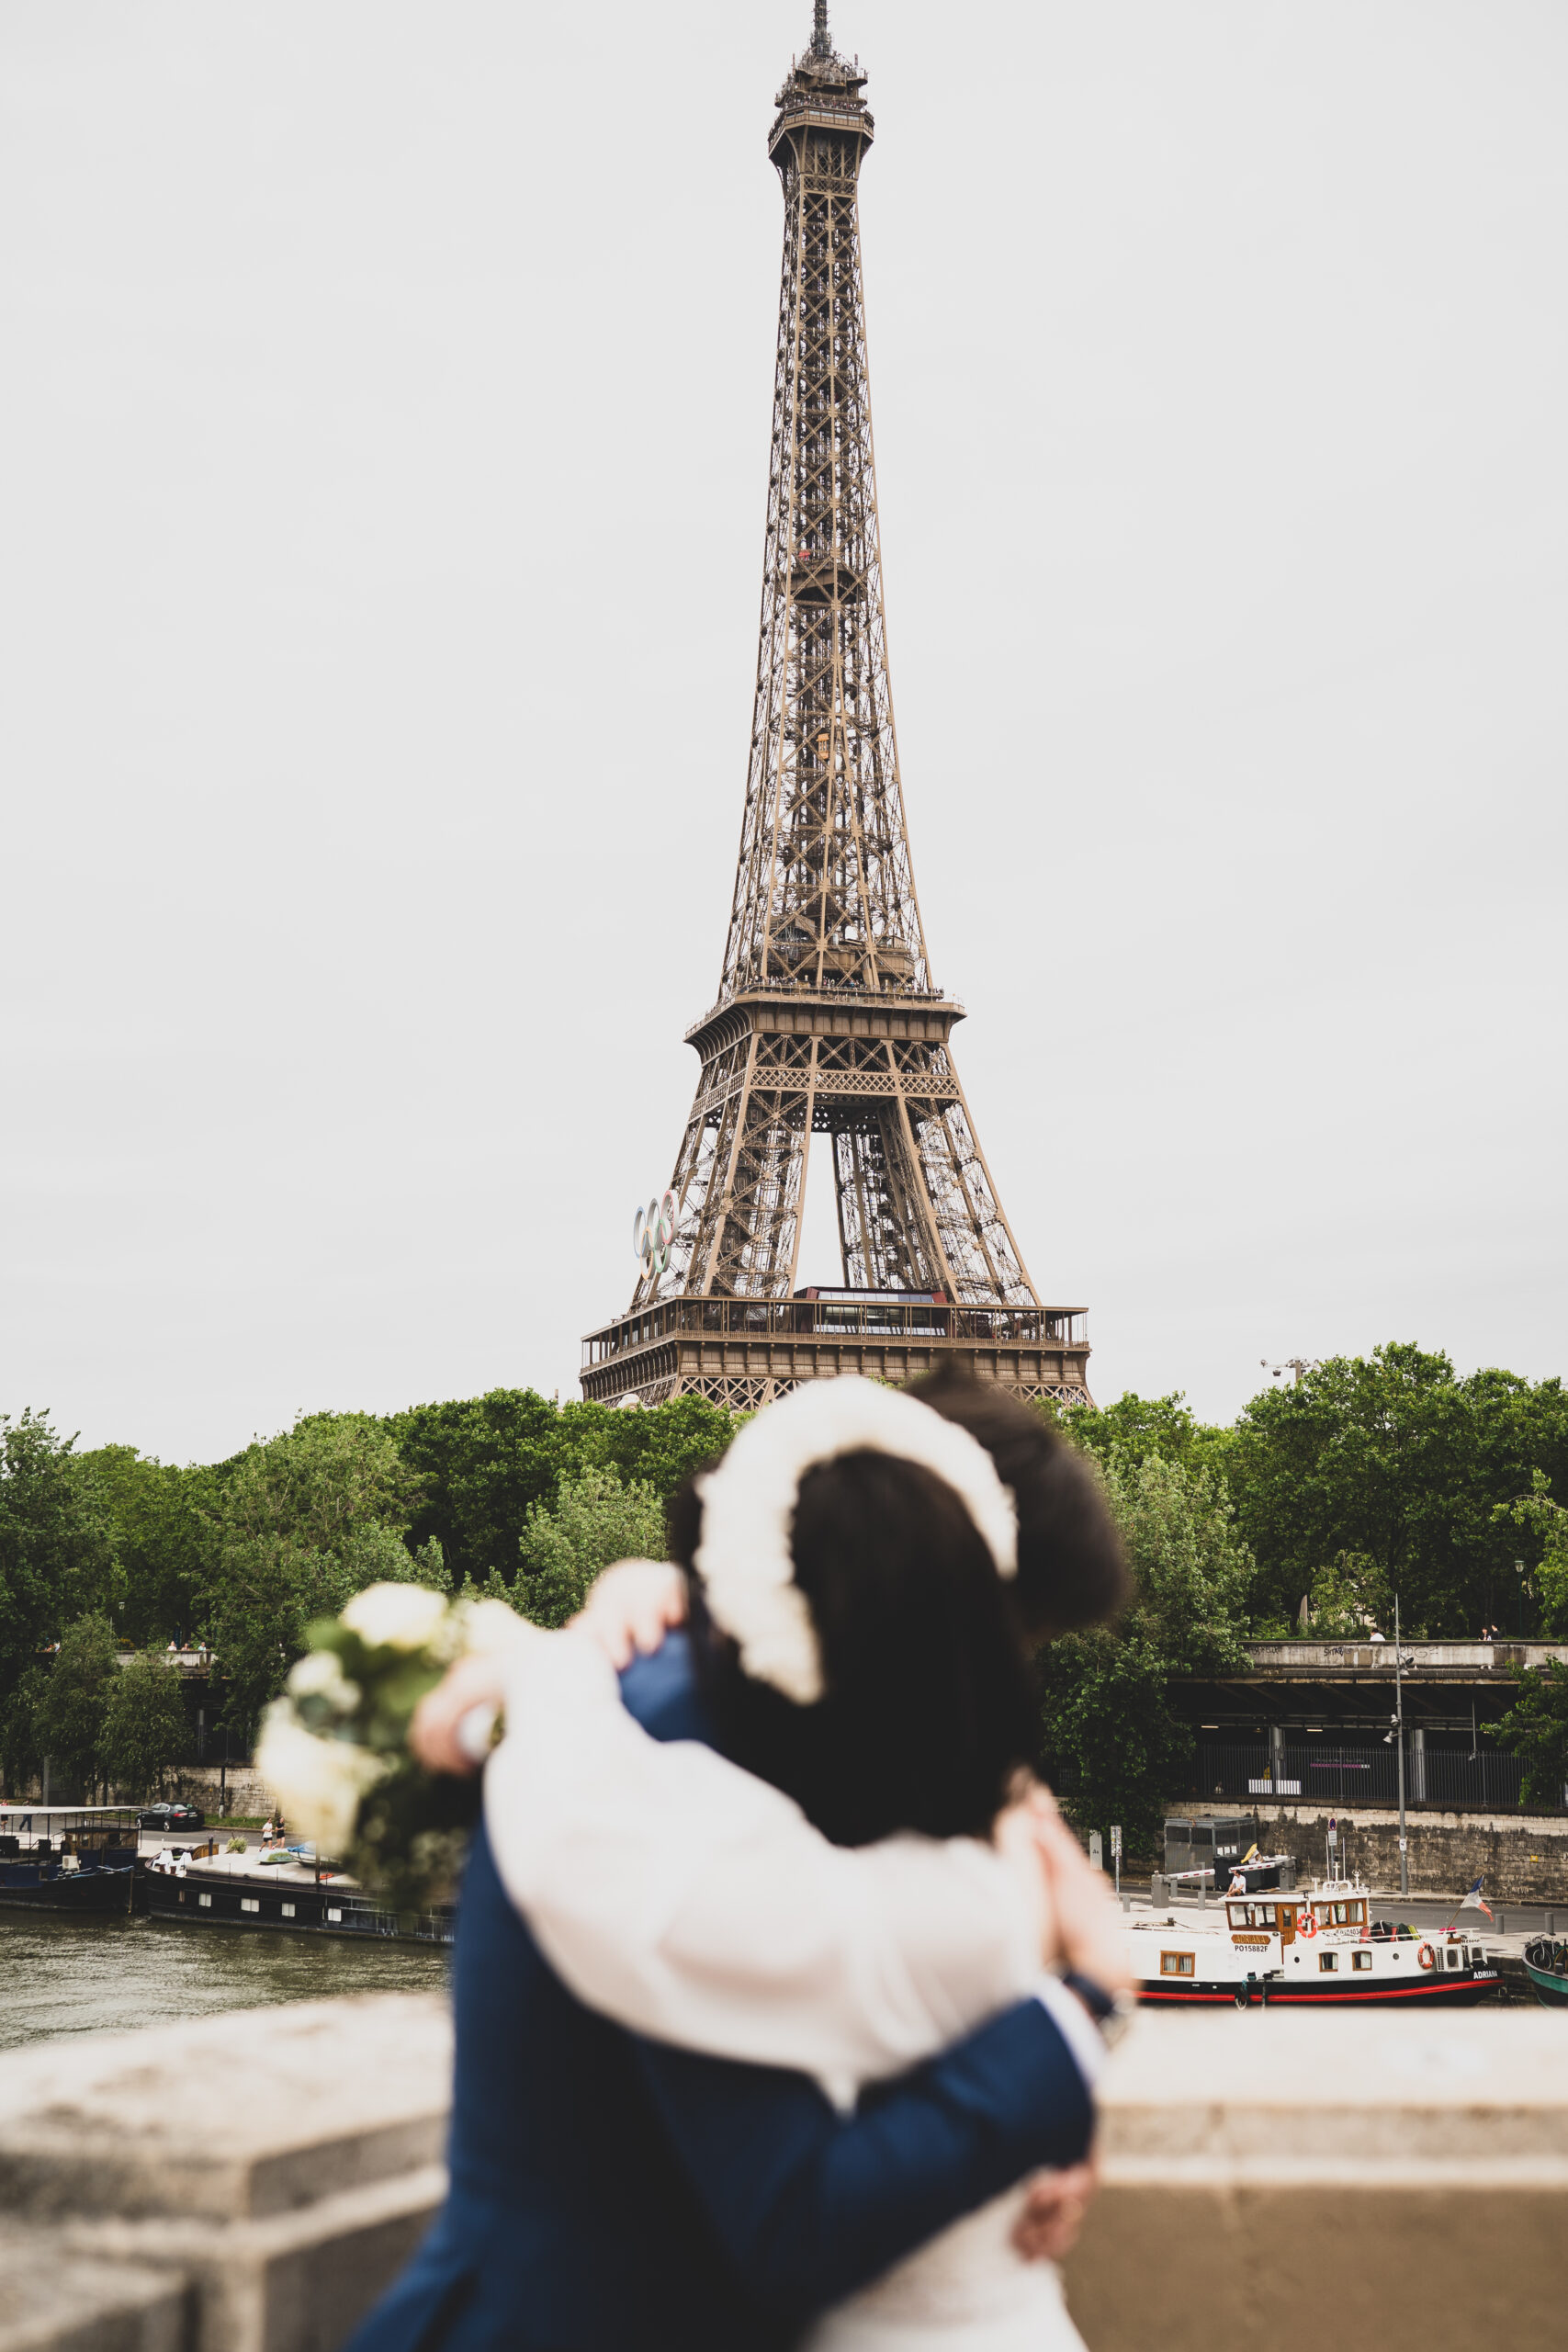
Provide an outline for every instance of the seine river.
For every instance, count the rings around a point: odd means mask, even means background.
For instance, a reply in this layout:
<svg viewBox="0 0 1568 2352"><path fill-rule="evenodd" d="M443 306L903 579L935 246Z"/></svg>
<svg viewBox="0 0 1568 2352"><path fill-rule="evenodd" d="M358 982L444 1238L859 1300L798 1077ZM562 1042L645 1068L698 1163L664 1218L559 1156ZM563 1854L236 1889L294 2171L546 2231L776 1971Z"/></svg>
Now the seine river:
<svg viewBox="0 0 1568 2352"><path fill-rule="evenodd" d="M440 1949L392 1944L361 1945L333 1938L184 1928L144 1918L80 1920L0 1910L0 2049L65 2035L130 2029L218 2012L359 1991L440 1989L446 1984L448 1954Z"/></svg>

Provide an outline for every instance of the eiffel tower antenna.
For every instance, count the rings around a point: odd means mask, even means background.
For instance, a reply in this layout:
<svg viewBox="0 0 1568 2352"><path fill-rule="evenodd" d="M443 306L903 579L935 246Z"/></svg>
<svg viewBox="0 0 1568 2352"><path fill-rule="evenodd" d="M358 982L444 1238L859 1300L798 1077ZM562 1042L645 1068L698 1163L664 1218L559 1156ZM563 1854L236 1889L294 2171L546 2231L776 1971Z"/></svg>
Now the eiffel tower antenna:
<svg viewBox="0 0 1568 2352"><path fill-rule="evenodd" d="M1087 1403L1087 1321L1081 1310L1043 1305L1032 1283L976 1136L949 1043L964 1009L934 985L913 876L889 684L857 205L858 174L874 134L859 70L832 52L824 0L815 0L813 41L780 90L768 151L782 182L785 217L756 698L739 852L717 1001L686 1035L701 1061L697 1090L668 1193L636 1219L644 1266L627 1313L585 1340L581 1383L590 1398L655 1403L685 1390L750 1408L808 1378L858 1371L899 1383L951 1357L1026 1396ZM831 1153L843 1273L840 1290L795 1293L804 1182L813 1140Z"/></svg>

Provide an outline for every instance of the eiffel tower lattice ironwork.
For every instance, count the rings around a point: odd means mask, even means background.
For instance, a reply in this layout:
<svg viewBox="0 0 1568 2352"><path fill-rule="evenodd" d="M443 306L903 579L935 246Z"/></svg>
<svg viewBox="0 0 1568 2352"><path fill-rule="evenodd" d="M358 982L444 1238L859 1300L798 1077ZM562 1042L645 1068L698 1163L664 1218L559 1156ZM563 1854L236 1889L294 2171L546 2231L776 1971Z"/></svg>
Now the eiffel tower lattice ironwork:
<svg viewBox="0 0 1568 2352"><path fill-rule="evenodd" d="M859 68L832 51L825 0L817 0L814 37L780 91L769 150L783 184L785 217L759 657L745 812L718 1001L687 1035L702 1061L695 1099L675 1165L670 1250L649 1253L627 1313L585 1340L582 1384L590 1397L655 1401L692 1389L735 1407L752 1407L804 1379L858 1370L901 1381L950 1355L1027 1395L1088 1402L1086 1321L1081 1310L1043 1306L1031 1281L977 1141L952 1055L950 1034L964 1009L933 987L905 822L886 652L857 202L858 172L874 135ZM841 1291L795 1293L806 1172L814 1136L831 1149L844 1281Z"/></svg>

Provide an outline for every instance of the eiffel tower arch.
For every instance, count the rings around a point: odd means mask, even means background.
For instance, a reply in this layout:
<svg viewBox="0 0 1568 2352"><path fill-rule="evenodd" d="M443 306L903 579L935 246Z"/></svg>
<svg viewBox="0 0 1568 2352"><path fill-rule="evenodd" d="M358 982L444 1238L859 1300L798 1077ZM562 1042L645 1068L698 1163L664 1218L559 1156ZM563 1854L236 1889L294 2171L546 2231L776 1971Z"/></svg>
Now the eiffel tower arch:
<svg viewBox="0 0 1568 2352"><path fill-rule="evenodd" d="M718 1000L686 1035L701 1059L697 1089L672 1175L673 1231L666 1261L647 1263L626 1314L583 1340L582 1387L590 1398L655 1403L689 1389L735 1408L754 1408L806 1379L855 1371L901 1383L949 1357L1029 1396L1089 1402L1084 1311L1041 1304L1001 1204L961 1087L950 1040L964 1008L932 984L901 792L886 637L857 202L858 174L874 132L860 71L832 51L825 0L817 0L814 38L780 90L769 152L782 182L785 216L758 665L744 817ZM843 1272L841 1289L795 1290L806 1170L814 1140L831 1154Z"/></svg>

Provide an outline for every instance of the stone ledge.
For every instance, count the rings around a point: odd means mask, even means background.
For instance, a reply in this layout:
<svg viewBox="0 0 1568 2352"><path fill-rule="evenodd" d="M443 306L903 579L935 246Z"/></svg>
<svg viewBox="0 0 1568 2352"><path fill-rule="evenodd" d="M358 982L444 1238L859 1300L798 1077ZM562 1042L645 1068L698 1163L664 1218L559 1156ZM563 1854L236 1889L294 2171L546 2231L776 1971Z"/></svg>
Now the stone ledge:
<svg viewBox="0 0 1568 2352"><path fill-rule="evenodd" d="M1256 2340L1276 2352L1315 2352L1325 2332L1495 2335L1514 2328L1556 2343L1568 2297L1568 2032L1547 2011L1323 2015L1226 2010L1197 2015L1143 2013L1107 2068L1100 2143L1104 2190L1066 2271L1073 2309L1092 2352L1231 2352ZM421 2237L445 2187L428 2151L443 2132L450 2059L449 2020L439 1996L350 1996L20 2052L0 2058L0 2184L32 2217L13 2304L0 2301L0 2352L333 2352Z"/></svg>
<svg viewBox="0 0 1568 2352"><path fill-rule="evenodd" d="M69 2214L201 2216L213 2221L260 2217L310 2204L327 2195L423 2167L442 2154L450 2091L451 2019L443 1996L365 1995L206 2017L183 2026L32 2046L0 2059L0 2197L10 2212L39 2222Z"/></svg>
<svg viewBox="0 0 1568 2352"><path fill-rule="evenodd" d="M1562 2343L1568 2289L1562 2186L1456 2174L1441 2181L1379 2178L1356 2166L1343 2181L1298 2179L1123 2180L1111 2165L1079 2245L1065 2267L1070 2308L1091 2352L1235 2352L1255 2345L1278 2352L1316 2352L1334 2337L1395 2344L1522 2341L1535 2348Z"/></svg>
<svg viewBox="0 0 1568 2352"><path fill-rule="evenodd" d="M1142 2014L1106 2069L1100 2141L1103 2188L1079 2246L1065 2267L1073 2314L1094 2352L1209 2352L1258 2340L1275 2352L1316 2352L1326 2334L1375 2332L1404 2342L1426 2330L1444 2341L1520 2329L1554 2343L1568 2302L1568 2039L1555 2017L1535 2011L1310 2016L1294 2013Z"/></svg>
<svg viewBox="0 0 1568 2352"><path fill-rule="evenodd" d="M413 2252L446 2197L446 2173L441 2165L426 2165L398 2177L344 2190L293 2211L214 2228L198 2221L97 2219L61 2224L54 2240L72 2262L112 2260L176 2274L192 2301L194 2343L204 2352L333 2352Z"/></svg>
<svg viewBox="0 0 1568 2352"><path fill-rule="evenodd" d="M188 2291L182 2278L161 2276L121 2263L73 2259L62 2266L51 2245L41 2246L32 2233L0 2232L0 2352L182 2352L187 2335Z"/></svg>

